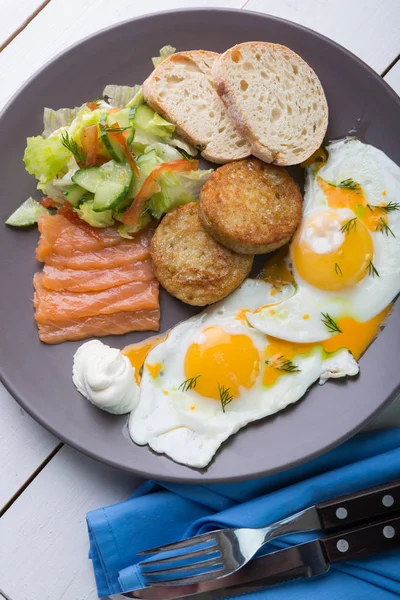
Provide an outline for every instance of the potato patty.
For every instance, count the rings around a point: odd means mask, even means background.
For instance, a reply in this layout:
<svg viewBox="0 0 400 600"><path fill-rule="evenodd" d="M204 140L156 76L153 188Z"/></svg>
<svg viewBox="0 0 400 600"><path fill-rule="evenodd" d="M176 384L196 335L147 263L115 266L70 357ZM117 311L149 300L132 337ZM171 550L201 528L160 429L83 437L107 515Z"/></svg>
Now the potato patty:
<svg viewBox="0 0 400 600"><path fill-rule="evenodd" d="M200 219L207 231L220 243L236 252L246 254L260 254L273 251L289 241L300 222L302 214L302 198L297 184L284 168L265 163L255 158L251 158L230 163L219 168L213 173L202 189L200 195Z"/></svg>
<svg viewBox="0 0 400 600"><path fill-rule="evenodd" d="M152 239L151 252L156 276L160 283L170 294L191 305L202 306L216 302L231 293L246 277L250 272L254 256L237 254L219 244L205 230L200 221L198 213L198 203L193 202L180 207L167 214L158 227Z"/></svg>

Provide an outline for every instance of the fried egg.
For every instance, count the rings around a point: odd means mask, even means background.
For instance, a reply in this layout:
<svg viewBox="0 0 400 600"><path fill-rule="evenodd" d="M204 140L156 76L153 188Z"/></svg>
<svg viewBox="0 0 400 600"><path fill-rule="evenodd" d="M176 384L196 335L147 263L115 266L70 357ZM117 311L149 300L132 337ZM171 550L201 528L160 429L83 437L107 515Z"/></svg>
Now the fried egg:
<svg viewBox="0 0 400 600"><path fill-rule="evenodd" d="M276 305L292 295L295 289L289 284L278 289L263 280L247 280L239 289L226 299L171 329L166 338L158 343L148 352L142 368L139 403L130 416L129 429L132 440L140 445L148 444L154 451L165 454L176 461L199 469L208 465L220 445L230 436L249 423L275 413L300 399L315 380L358 374L358 364L345 348L329 355L319 344L294 344L268 336L250 326L246 318L247 313L266 303ZM143 344L126 352L134 365L143 349Z"/></svg>
<svg viewBox="0 0 400 600"><path fill-rule="evenodd" d="M400 290L400 204L397 199L400 186L400 168L381 151L356 139L349 139L331 144L328 148L329 158L322 168L315 164L308 168L302 222L291 243L287 257L280 256L277 264L272 265L272 273L287 271L291 276L284 275L283 280L291 281L297 289L292 297L272 306L267 303L246 315L250 325L267 334L295 342L319 342L331 339L338 343L338 334L342 334L340 341L346 346L347 341L379 330L379 325L388 313L388 307Z"/></svg>

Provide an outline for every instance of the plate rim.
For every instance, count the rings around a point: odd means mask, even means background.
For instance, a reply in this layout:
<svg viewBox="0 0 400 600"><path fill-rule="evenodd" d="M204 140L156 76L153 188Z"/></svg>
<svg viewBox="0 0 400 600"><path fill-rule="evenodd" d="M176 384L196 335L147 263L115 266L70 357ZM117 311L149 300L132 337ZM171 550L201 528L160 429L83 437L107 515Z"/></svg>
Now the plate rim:
<svg viewBox="0 0 400 600"><path fill-rule="evenodd" d="M0 120L3 120L17 98L24 93L26 88L44 71L64 55L91 39L113 30L144 20L148 20L169 14L189 14L200 13L247 14L257 18L275 22L284 23L320 39L342 52L368 71L369 76L379 82L393 98L397 104L400 112L400 98L386 81L364 61L342 45L320 33L310 28L287 19L264 13L242 9L222 7L191 7L186 9L178 8L153 12L126 19L102 28L86 36L70 45L48 60L27 79L12 95L0 113ZM356 426L346 433L318 450L286 463L285 467L279 466L265 470L261 468L249 475L243 475L224 477L215 477L204 474L204 484L224 483L250 480L286 471L311 461L343 443L357 433L394 399L400 389L400 376L396 388L379 406ZM35 413L33 406L26 403L23 397L13 390L13 383L9 380L0 364L0 380L13 398L31 417L48 431L68 446L95 460L123 471L135 474L146 479L155 476L137 466L133 467L121 465L118 461L105 457L101 457L95 452L90 449L68 439L51 425L40 415ZM191 476L188 472L183 476L157 474L158 480L193 484L203 484L199 479L199 474L202 470L195 469L196 476ZM184 468L188 466L178 464Z"/></svg>

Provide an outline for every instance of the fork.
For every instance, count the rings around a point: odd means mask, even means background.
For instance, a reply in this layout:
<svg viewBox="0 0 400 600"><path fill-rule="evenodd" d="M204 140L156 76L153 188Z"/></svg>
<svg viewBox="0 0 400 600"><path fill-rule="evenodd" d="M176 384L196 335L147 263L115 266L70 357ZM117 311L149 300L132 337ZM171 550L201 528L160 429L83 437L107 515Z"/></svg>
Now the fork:
<svg viewBox="0 0 400 600"><path fill-rule="evenodd" d="M263 528L254 529L242 528L216 530L173 543L138 552L138 555L162 554L139 564L141 575L145 586L159 586L190 585L228 576L241 568L252 559L258 550L270 540L291 533L318 530L326 531L336 527L345 528L375 517L389 513L400 507L400 480L385 484L322 502Z"/></svg>

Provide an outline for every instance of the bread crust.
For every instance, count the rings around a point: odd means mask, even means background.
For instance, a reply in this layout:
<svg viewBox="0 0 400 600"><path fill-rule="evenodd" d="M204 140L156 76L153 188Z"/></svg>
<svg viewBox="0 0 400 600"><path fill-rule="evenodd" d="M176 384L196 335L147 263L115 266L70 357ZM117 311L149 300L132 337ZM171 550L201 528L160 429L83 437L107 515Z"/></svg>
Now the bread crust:
<svg viewBox="0 0 400 600"><path fill-rule="evenodd" d="M296 183L286 170L281 167L261 162L258 158L252 157L222 166L212 174L200 192L200 219L205 229L221 244L237 253L246 254L261 254L270 252L289 242L301 220L302 212L302 196Z"/></svg>
<svg viewBox="0 0 400 600"><path fill-rule="evenodd" d="M240 285L250 272L253 261L253 256L246 256L237 254L222 246L211 236L204 229L200 221L198 213L198 203L194 202L177 208L166 215L156 230L152 239L151 252L156 277L164 288L171 294L186 303L197 306L202 306L216 302L224 298Z"/></svg>
<svg viewBox="0 0 400 600"><path fill-rule="evenodd" d="M166 119L175 124L177 133L199 149L205 159L220 164L239 159L250 155L250 143L240 134L235 122L231 120L222 101L216 93L214 88L211 69L219 55L214 52L199 50L195 51L179 52L164 59L143 83L143 92L147 104ZM163 94L163 88L168 80L167 86L179 86L179 102L182 95L194 93L197 85L198 97L206 92L204 103L217 103L217 110L211 110L202 109L201 114L196 112L198 110L189 96L186 105L188 112L182 110L177 104L173 102L169 93ZM185 90L184 78L193 77ZM225 118L218 120L219 111L223 113ZM228 133L236 134L234 139L230 140ZM198 125L194 127L195 120Z"/></svg>
<svg viewBox="0 0 400 600"><path fill-rule="evenodd" d="M251 144L251 154L266 162L282 166L297 164L307 159L316 150L321 146L328 126L328 106L322 86L317 76L310 66L299 56L291 50L283 45L264 42L246 42L229 49L224 53L213 63L212 72L215 87L226 107L230 116L235 122L239 130L248 140ZM300 145L291 152L285 147L286 137L282 133L281 144L274 142L267 137L261 137L254 127L254 115L250 115L244 108L242 99L237 87L233 81L231 69L231 56L241 56L245 51L258 49L259 53L266 52L278 53L298 65L298 69L304 72L304 77L309 80L309 90L314 89L314 98L310 99L311 105L318 101L319 123L314 132L311 142L303 152L298 152ZM271 106L265 107L267 113L274 108L270 101ZM281 73L281 80L286 77ZM261 112L260 118L264 117ZM260 82L262 81L260 72ZM275 97L275 92L271 95Z"/></svg>

